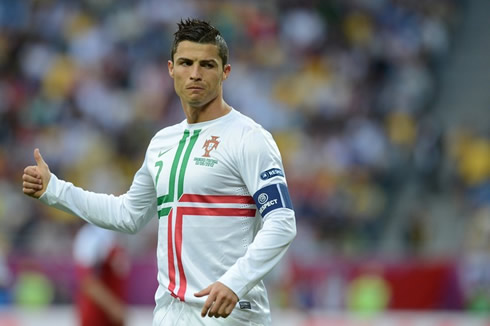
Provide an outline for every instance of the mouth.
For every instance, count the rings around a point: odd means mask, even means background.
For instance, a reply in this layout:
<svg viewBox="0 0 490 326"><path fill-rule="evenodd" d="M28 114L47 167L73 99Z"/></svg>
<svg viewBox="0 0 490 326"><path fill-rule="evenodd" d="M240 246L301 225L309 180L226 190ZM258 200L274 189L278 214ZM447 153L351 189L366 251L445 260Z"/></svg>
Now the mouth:
<svg viewBox="0 0 490 326"><path fill-rule="evenodd" d="M188 86L187 89L192 90L202 90L205 88L198 86Z"/></svg>

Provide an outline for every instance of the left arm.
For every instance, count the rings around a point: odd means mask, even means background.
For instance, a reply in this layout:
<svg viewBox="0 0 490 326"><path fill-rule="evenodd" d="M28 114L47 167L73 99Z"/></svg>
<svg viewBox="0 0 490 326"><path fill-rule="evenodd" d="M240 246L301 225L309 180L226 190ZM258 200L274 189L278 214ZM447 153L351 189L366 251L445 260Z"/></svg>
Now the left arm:
<svg viewBox="0 0 490 326"><path fill-rule="evenodd" d="M207 313L209 317L227 317L232 311L239 299L241 297L247 293L272 270L283 256L296 234L296 229L294 211L290 209L280 209L269 213L264 223L262 228L257 234L254 240L250 245L245 255L237 260L237 261L218 281L212 284L205 289L195 294L197 297L208 296L201 314L204 317Z"/></svg>
<svg viewBox="0 0 490 326"><path fill-rule="evenodd" d="M247 293L272 270L283 256L296 234L295 216L290 200L282 167L281 157L278 148L270 134L261 129L251 130L244 138L248 140L242 145L237 164L249 192L254 195L254 199L264 220L263 225L248 248L244 256L238 259L225 274L207 288L197 293L197 297L209 295L202 310L203 317L207 314L211 317L227 317L231 312L240 298ZM268 176L266 172L272 170L278 172ZM246 164L252 162L257 164Z"/></svg>
<svg viewBox="0 0 490 326"><path fill-rule="evenodd" d="M246 254L237 261L218 281L226 285L236 293L239 298L247 293L275 267L286 251L296 234L296 229L294 212L290 209L279 209L268 214L262 228L257 234L254 240L248 248Z"/></svg>

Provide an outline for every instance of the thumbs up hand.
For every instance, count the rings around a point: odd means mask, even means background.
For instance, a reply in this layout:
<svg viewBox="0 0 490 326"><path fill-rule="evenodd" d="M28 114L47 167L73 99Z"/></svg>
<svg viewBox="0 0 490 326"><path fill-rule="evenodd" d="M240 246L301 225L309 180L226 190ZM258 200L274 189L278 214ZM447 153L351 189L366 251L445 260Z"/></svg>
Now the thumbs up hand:
<svg viewBox="0 0 490 326"><path fill-rule="evenodd" d="M29 166L24 169L23 180L23 192L27 195L35 198L39 198L45 191L50 179L51 175L49 168L45 161L43 159L39 150L37 147L34 151L34 157L37 164L33 166Z"/></svg>

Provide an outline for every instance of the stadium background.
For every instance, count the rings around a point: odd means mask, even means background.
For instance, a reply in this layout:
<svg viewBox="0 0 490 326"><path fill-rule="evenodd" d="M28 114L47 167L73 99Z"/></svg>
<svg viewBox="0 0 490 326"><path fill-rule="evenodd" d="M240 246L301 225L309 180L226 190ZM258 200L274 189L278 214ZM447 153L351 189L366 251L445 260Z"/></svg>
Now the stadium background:
<svg viewBox="0 0 490 326"><path fill-rule="evenodd" d="M65 325L73 323L72 299L74 284L71 245L80 220L43 206L21 194L22 167L33 163L32 148L39 147L54 173L90 190L123 194L142 161L147 144L155 131L184 119L166 67L175 23L182 17L199 17L209 20L221 30L230 47L232 74L225 84L225 100L269 129L280 147L297 216L298 235L287 256L267 279L276 325L489 325L490 299L490 95L490 2L485 0L301 0L267 1L79 0L1 0L0 5L0 325ZM139 235L121 236L133 258L130 283L131 325L150 320L156 281L154 220Z"/></svg>

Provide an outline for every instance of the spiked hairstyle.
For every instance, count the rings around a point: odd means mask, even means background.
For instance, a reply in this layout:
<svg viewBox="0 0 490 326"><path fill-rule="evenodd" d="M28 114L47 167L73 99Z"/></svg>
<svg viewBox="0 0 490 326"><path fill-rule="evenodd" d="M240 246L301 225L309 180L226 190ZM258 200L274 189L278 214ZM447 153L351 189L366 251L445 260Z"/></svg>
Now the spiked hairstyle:
<svg viewBox="0 0 490 326"><path fill-rule="evenodd" d="M178 45L181 41L189 41L204 44L213 44L217 46L219 56L222 60L223 66L227 64L229 52L226 42L218 30L208 22L202 20L189 18L185 21L181 20L178 24L178 29L174 34L174 38L172 46L171 59L173 62L175 52L176 52Z"/></svg>

